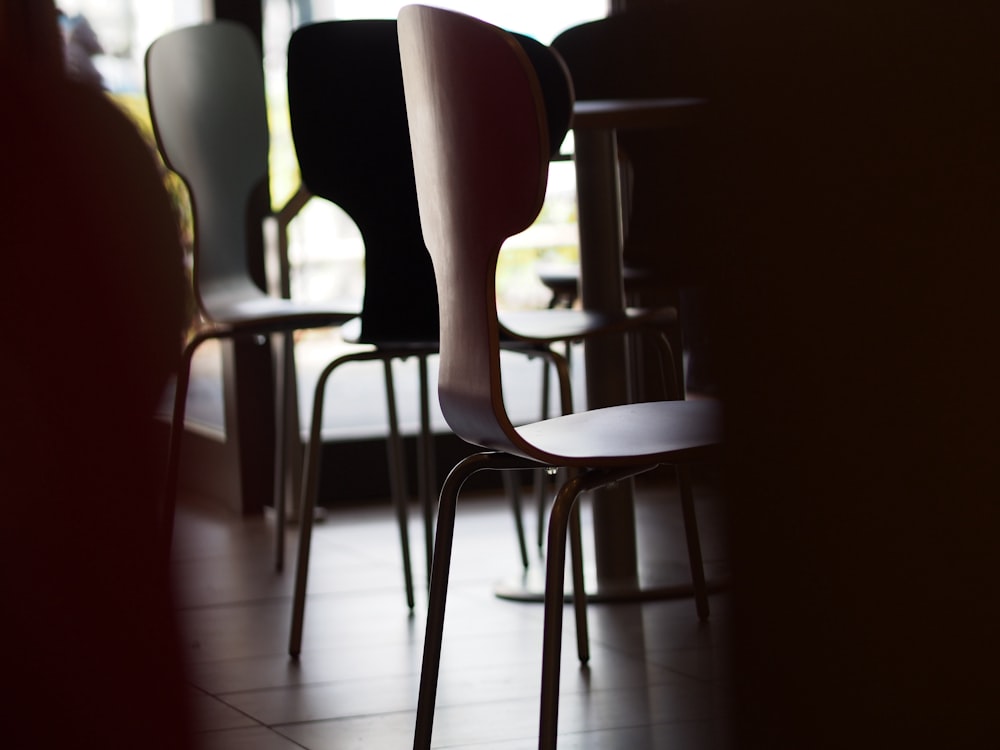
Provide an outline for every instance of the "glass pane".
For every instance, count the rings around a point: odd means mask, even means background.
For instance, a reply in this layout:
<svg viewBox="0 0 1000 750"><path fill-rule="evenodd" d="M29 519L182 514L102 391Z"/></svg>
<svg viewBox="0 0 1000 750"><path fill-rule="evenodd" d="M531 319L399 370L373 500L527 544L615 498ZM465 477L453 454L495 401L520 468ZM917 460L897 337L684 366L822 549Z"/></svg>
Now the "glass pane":
<svg viewBox="0 0 1000 750"><path fill-rule="evenodd" d="M510 30L530 35L547 44L561 31L573 25L605 16L608 11L608 0L576 0L570 3L563 0L437 0L433 5L469 14ZM301 9L305 6L315 20L325 19L396 18L401 7L411 3L398 0L292 0Z"/></svg>
<svg viewBox="0 0 1000 750"><path fill-rule="evenodd" d="M552 294L539 280L536 268L539 262L573 266L578 260L575 178L572 160L552 163L545 206L535 225L507 242L499 260L497 279L498 304L505 309L545 307ZM269 96L272 103L272 186L277 206L289 198L298 186L298 176L287 121L284 54L292 28L314 21L396 17L406 0L267 0L265 21ZM355 304L359 306L363 287L363 249L356 231L348 218L334 206L313 199L289 228L293 295L307 299L343 301L357 295ZM468 13L507 29L527 34L547 44L565 28L608 15L608 0L580 0L570 3L559 0L440 0L434 5ZM571 140L564 149L571 154Z"/></svg>
<svg viewBox="0 0 1000 750"><path fill-rule="evenodd" d="M100 75L104 87L114 94L131 95L142 95L144 91L143 58L145 51L154 39L171 29L200 22L205 18L204 0L159 0L155 2L140 0L58 0L57 5L64 14L63 29L70 50L69 54L77 57L81 64L86 64L85 56ZM88 41L85 25L92 29L93 35Z"/></svg>

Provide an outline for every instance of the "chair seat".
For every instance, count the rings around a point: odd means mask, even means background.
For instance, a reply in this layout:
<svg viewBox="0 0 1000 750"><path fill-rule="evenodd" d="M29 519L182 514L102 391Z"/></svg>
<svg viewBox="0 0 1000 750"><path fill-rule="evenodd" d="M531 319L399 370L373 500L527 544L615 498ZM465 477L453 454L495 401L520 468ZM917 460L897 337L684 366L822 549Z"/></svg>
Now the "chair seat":
<svg viewBox="0 0 1000 750"><path fill-rule="evenodd" d="M720 404L714 400L700 399L688 401L660 401L609 407L571 414L521 426L515 428L519 436L532 446L534 453L524 456L538 460L538 453L548 454L559 466L609 467L647 461L652 464L698 460L717 450L721 441L722 413Z"/></svg>
<svg viewBox="0 0 1000 750"><path fill-rule="evenodd" d="M547 286L575 285L579 283L580 277L580 265L573 263L549 263L541 262L536 265L535 269L540 281ZM622 278L625 283L654 281L653 274L647 269L628 265L624 265L622 269Z"/></svg>
<svg viewBox="0 0 1000 750"><path fill-rule="evenodd" d="M363 322L361 316L355 316L340 326L341 338L346 342L354 344L369 344L388 352L398 353L395 356L408 352L419 353L436 353L440 345L438 338L428 339L399 339L391 338L365 339L362 334Z"/></svg>
<svg viewBox="0 0 1000 750"><path fill-rule="evenodd" d="M306 303L270 296L257 290L251 293L241 289L235 293L218 292L202 296L203 306L214 323L236 329L244 328L262 332L340 325L357 313L331 309L323 305Z"/></svg>
<svg viewBox="0 0 1000 750"><path fill-rule="evenodd" d="M673 308L644 309L634 308L621 312L600 312L566 309L554 309L508 312L500 313L499 320L504 332L517 339L531 340L536 343L552 343L575 339L600 333L624 333L636 330L638 324L662 330L677 322L677 311Z"/></svg>
<svg viewBox="0 0 1000 750"><path fill-rule="evenodd" d="M540 281L555 294L574 298L579 293L580 269L579 264L561 263L538 263L535 269ZM648 269L634 266L624 265L622 269L622 279L627 291L636 287L656 284L658 280L655 274Z"/></svg>

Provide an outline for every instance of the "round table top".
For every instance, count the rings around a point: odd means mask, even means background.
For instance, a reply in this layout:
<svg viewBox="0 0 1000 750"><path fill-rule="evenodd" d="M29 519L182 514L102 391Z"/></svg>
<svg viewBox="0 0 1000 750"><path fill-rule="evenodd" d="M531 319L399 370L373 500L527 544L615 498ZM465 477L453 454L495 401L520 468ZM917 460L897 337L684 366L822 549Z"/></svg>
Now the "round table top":
<svg viewBox="0 0 1000 750"><path fill-rule="evenodd" d="M707 103L706 99L687 97L665 98L579 100L574 103L572 127L576 129L600 129L615 128L628 129L651 128L685 125L696 121Z"/></svg>

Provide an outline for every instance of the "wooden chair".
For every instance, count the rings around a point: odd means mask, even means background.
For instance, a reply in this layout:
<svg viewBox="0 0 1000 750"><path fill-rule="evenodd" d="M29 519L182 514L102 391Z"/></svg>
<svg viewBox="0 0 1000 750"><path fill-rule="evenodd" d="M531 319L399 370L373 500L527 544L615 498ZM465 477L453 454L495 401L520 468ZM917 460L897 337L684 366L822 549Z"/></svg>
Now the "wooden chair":
<svg viewBox="0 0 1000 750"><path fill-rule="evenodd" d="M682 464L714 458L719 447L720 419L715 403L707 401L665 401L626 405L576 413L517 427L510 422L503 405L499 359L500 331L494 289L496 260L503 240L530 225L541 208L548 173L548 125L538 80L524 53L508 34L486 23L453 12L411 5L399 13L399 34L407 108L423 232L433 260L439 292L441 328L439 399L445 417L455 433L486 450L461 461L448 476L441 493L414 744L415 748L430 748L457 496L465 480L475 472L541 466L568 469L571 477L560 488L551 511L548 537L539 747L554 748L556 743L566 537L569 531L578 553L579 524L574 509L578 494L645 472L661 464ZM708 604L690 492L681 492L698 614L707 618ZM578 652L582 662L588 659L585 597L579 553L573 563Z"/></svg>
<svg viewBox="0 0 1000 750"><path fill-rule="evenodd" d="M358 226L365 248L365 297L361 314L342 329L356 342L373 345L369 350L347 354L327 364L317 382L303 484L302 522L289 651L292 656L300 654L314 508L317 501L324 393L330 377L341 365L358 360L381 360L384 364L390 421L390 471L403 544L408 605L414 606L406 530L406 495L390 361L413 356L418 359L421 426L418 444L418 488L424 510L428 572L433 544L433 498L436 494L429 420L427 359L439 351L438 295L430 256L423 240L414 179L395 20L325 21L298 28L291 37L288 53L288 91L292 132L304 186L313 194L339 205ZM507 315L501 345L506 349L557 361L550 344L603 333L618 333L635 327L656 332L676 319L669 309L619 317L586 315L575 311L532 311ZM538 41L521 35L512 35L529 59L542 84L545 105L553 122L547 146L550 155L557 152L569 125L572 98L569 80L559 58ZM529 564L515 485L509 482L523 566ZM568 373L560 361L557 365L563 411L572 411Z"/></svg>
<svg viewBox="0 0 1000 750"><path fill-rule="evenodd" d="M194 296L197 308L197 324L184 348L174 398L163 518L167 548L171 538L191 360L198 347L206 340L284 334L284 362L275 367L275 507L277 519L276 565L280 570L283 558L285 449L298 435L287 435L286 406L295 401L290 397L293 349L290 333L295 330L333 326L346 322L356 313L270 296L250 271L248 263L250 233L259 228L249 226L250 207L268 199L268 131L263 73L259 49L246 27L230 21L218 21L172 31L153 42L146 54L147 91L156 141L166 164L181 176L189 189L194 219Z"/></svg>

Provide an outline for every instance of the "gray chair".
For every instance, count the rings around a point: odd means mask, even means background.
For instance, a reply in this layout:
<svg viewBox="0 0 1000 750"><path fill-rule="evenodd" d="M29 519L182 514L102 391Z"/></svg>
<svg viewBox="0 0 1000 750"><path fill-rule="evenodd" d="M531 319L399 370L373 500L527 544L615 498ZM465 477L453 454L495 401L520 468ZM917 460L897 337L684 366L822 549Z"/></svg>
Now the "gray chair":
<svg viewBox="0 0 1000 750"><path fill-rule="evenodd" d="M579 521L574 511L579 493L623 480L665 464L683 466L717 458L722 421L716 404L710 401L658 401L592 410L518 426L512 425L503 405L499 351L501 332L493 293L496 262L503 240L527 227L539 213L544 195L549 157L547 117L538 80L528 58L504 31L470 17L424 6L407 6L399 15L400 46L422 227L434 265L439 291L441 328L439 399L446 420L460 437L485 449L461 461L448 476L441 493L414 744L415 748L430 748L457 498L463 483L475 472L540 466L567 469L570 478L560 487L549 517L539 747L553 749L556 745L566 534L574 540L573 573L578 653L582 662L588 659L585 594L579 548ZM682 503L698 616L708 617L708 603L689 481L682 483Z"/></svg>
<svg viewBox="0 0 1000 750"><path fill-rule="evenodd" d="M282 568L284 535L284 485L286 446L299 436L286 434L286 406L290 401L293 347L289 333L296 330L340 325L356 313L270 296L252 275L248 263L248 238L258 228L248 227L249 207L268 193L268 131L263 74L259 50L248 29L234 22L219 21L172 31L153 42L146 54L147 93L157 145L168 167L180 175L190 192L194 222L193 288L197 311L196 324L184 346L174 397L163 515L165 543L170 549L191 359L200 344L211 339L285 335L284 361L275 368L275 507L277 519L276 566Z"/></svg>

